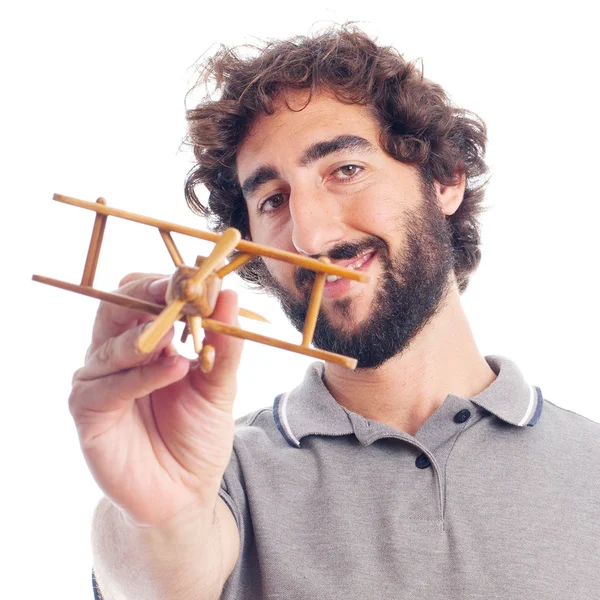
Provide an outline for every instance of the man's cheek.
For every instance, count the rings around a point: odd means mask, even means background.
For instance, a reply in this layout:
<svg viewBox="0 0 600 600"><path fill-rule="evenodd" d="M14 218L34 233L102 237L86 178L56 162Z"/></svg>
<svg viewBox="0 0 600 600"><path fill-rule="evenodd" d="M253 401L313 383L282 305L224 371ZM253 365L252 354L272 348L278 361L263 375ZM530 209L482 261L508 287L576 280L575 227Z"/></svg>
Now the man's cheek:
<svg viewBox="0 0 600 600"><path fill-rule="evenodd" d="M289 287L293 280L295 269L294 265L270 258L265 257L264 260L265 265L271 277L279 284L287 288Z"/></svg>

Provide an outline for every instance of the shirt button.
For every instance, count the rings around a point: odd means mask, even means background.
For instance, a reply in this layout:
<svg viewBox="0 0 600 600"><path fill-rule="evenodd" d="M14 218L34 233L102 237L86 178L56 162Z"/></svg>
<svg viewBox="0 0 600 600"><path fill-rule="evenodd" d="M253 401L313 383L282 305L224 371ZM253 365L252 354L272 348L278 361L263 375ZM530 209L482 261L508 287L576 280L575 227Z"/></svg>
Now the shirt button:
<svg viewBox="0 0 600 600"><path fill-rule="evenodd" d="M454 422L459 423L463 423L467 421L470 417L471 413L468 409L464 409L460 411L454 416Z"/></svg>
<svg viewBox="0 0 600 600"><path fill-rule="evenodd" d="M423 469L427 468L427 467L431 466L431 463L429 459L425 454L420 454L417 458L415 463L418 468Z"/></svg>

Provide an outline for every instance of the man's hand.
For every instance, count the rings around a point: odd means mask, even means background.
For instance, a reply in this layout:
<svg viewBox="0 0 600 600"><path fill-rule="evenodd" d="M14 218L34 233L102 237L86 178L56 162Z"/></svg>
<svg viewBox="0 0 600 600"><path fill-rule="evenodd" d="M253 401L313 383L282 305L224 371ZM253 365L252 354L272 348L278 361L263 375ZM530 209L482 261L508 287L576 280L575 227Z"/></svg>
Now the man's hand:
<svg viewBox="0 0 600 600"><path fill-rule="evenodd" d="M158 525L175 519L183 513L214 510L220 483L232 452L234 429L232 409L237 387L236 376L242 349L242 340L208 331L205 340L217 349L214 369L205 375L195 362L178 355L171 343L174 331L170 330L150 355L140 355L136 349L136 338L152 317L143 313L102 302L97 313L90 347L83 367L74 374L69 407L76 424L82 450L92 474L106 496L137 525ZM163 302L168 281L155 276L132 274L122 280L118 292L153 302ZM235 291L222 291L212 317L231 324L237 324L238 305Z"/></svg>

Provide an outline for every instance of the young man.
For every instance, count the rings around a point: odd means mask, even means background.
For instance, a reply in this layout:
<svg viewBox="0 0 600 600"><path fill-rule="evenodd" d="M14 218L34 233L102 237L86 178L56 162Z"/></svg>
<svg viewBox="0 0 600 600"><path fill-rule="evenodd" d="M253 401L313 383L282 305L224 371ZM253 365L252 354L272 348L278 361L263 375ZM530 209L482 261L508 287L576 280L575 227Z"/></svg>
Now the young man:
<svg viewBox="0 0 600 600"><path fill-rule="evenodd" d="M190 137L198 163L186 186L189 204L216 219L218 230L235 225L247 239L365 271L371 278L367 285L329 277L314 340L317 347L358 357L357 371L315 362L300 386L277 397L273 405L238 421L236 431L231 417L241 342L207 333L219 359L209 375L173 352L169 333L150 358L137 355L133 347L147 317L116 307L101 304L85 366L76 373L70 402L87 462L107 497L98 507L94 527L95 574L104 598L276 598L297 599L328 598L592 598L600 585L600 425L548 403L510 359L479 354L459 299L480 259L478 221L483 195L485 128L476 116L451 106L441 88L425 79L392 49L380 47L355 28L346 28L269 45L256 57L242 57L226 49L207 61L207 80L217 83L220 98L205 101L189 113ZM303 326L313 274L283 263L257 260L244 267L242 277L275 293L294 325ZM164 298L165 282L152 276L129 275L121 284L124 292L155 301ZM214 317L234 323L237 306L233 293L221 293ZM208 212L193 193L199 182L210 190Z"/></svg>

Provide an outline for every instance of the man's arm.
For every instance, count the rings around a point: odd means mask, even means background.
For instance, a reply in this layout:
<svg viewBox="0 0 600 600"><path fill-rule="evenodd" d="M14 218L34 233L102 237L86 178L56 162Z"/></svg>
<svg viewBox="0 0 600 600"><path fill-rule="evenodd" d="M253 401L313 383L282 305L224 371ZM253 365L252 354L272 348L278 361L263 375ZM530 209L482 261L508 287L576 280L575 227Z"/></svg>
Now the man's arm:
<svg viewBox="0 0 600 600"><path fill-rule="evenodd" d="M96 511L93 530L94 572L104 600L182 600L204 598L217 598L239 555L239 536L233 515L219 497L222 480L232 456L235 428L232 411L237 389L237 374L243 341L217 332L206 332L205 342L215 347L217 358L211 372L205 373L197 362L178 355L173 345L174 328L165 333L152 353L140 353L137 343L150 317L144 313L102 302L98 309L84 366L75 373L68 405L75 422L81 447L93 477L106 496ZM118 292L148 301L164 301L168 281L154 275L132 274L123 279ZM219 294L213 314L215 319L236 325L238 309L236 294L227 289Z"/></svg>
<svg viewBox="0 0 600 600"><path fill-rule="evenodd" d="M223 585L233 570L239 554L240 541L236 523L229 509L219 497L212 515L199 513L182 515L176 520L160 526L142 527L129 522L122 512L105 498L100 502L95 512L92 536L95 577L103 600L165 600L215 600L220 597Z"/></svg>

